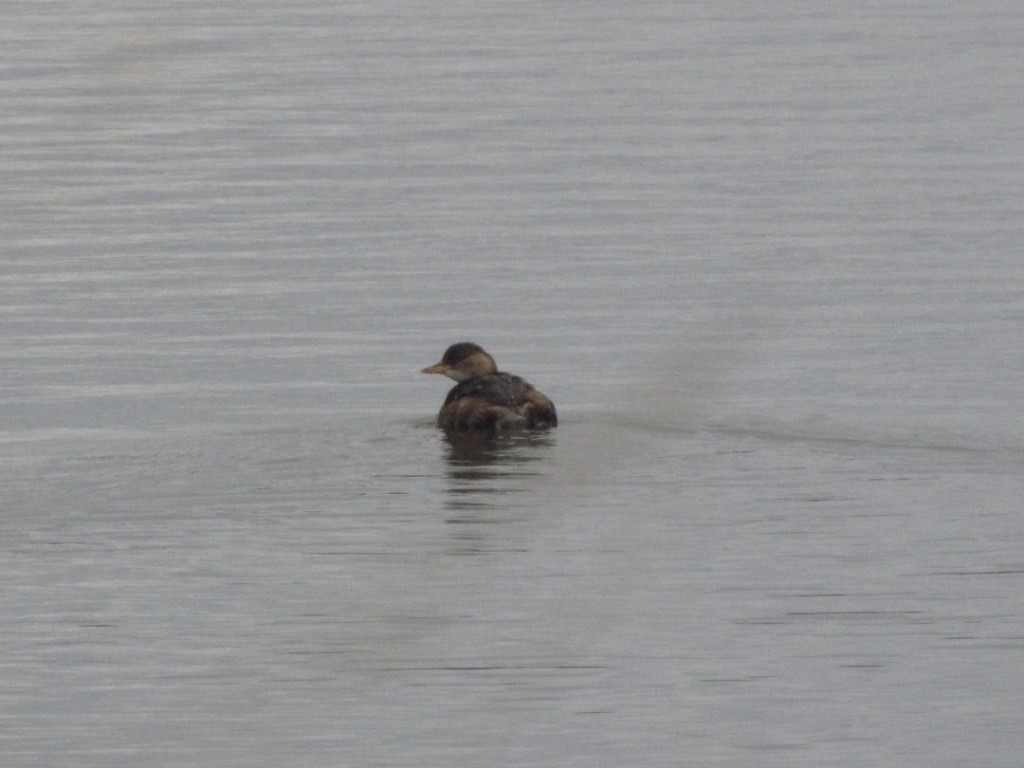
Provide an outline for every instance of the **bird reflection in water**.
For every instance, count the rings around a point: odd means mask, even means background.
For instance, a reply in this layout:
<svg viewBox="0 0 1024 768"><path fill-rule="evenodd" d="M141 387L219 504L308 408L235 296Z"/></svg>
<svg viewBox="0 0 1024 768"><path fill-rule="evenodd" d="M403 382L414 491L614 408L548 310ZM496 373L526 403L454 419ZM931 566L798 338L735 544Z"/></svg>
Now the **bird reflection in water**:
<svg viewBox="0 0 1024 768"><path fill-rule="evenodd" d="M464 468L482 468L489 465L508 466L536 461L540 456L536 449L551 447L555 442L550 433L540 432L493 433L489 432L469 432L445 430L444 437L448 447L447 461L453 470Z"/></svg>
<svg viewBox="0 0 1024 768"><path fill-rule="evenodd" d="M447 447L447 490L445 522L458 528L451 531L452 554L477 554L514 547L508 539L517 520L521 521L524 512L520 504L514 503L512 496L533 491L546 473L544 459L549 458L555 439L550 433L523 432L510 434L476 433L446 431L444 437Z"/></svg>

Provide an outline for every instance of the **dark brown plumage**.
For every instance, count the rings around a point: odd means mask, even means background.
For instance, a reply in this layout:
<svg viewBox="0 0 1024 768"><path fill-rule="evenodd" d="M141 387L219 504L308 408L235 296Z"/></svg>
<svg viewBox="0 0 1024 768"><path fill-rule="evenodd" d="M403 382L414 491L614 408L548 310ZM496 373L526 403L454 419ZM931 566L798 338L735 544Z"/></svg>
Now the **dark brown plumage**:
<svg viewBox="0 0 1024 768"><path fill-rule="evenodd" d="M451 430L477 430L544 429L557 426L557 414L552 401L522 378L499 371L492 357L478 345L463 341L449 347L439 363L424 369L423 373L443 374L459 382L448 394L437 418L438 426Z"/></svg>

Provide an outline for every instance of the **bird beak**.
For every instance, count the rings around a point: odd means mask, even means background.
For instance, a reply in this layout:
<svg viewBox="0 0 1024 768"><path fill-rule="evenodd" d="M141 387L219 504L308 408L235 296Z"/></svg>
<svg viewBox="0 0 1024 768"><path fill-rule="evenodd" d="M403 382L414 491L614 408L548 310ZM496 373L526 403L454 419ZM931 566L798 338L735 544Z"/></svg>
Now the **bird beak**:
<svg viewBox="0 0 1024 768"><path fill-rule="evenodd" d="M436 364L423 369L422 369L421 373L428 374L443 374L441 375L447 374L448 366L440 362Z"/></svg>

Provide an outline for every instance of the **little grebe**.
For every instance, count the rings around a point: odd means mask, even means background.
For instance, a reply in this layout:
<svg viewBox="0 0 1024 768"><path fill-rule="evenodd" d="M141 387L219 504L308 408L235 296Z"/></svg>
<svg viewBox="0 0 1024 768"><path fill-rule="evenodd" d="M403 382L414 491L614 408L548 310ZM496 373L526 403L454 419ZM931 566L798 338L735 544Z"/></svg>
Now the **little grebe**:
<svg viewBox="0 0 1024 768"><path fill-rule="evenodd" d="M558 426L555 407L551 400L520 377L498 371L494 359L478 345L466 341L449 346L439 363L423 369L422 373L443 374L459 383L448 393L437 419L438 426L450 430L469 430L544 429Z"/></svg>

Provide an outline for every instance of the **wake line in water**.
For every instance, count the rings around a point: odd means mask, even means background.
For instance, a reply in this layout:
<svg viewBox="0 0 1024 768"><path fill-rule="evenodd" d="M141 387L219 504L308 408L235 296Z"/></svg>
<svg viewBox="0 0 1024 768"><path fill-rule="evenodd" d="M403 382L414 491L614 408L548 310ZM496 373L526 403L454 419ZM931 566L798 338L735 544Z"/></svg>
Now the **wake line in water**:
<svg viewBox="0 0 1024 768"><path fill-rule="evenodd" d="M903 451L956 454L978 458L984 457L1007 460L1018 467L1024 465L1024 446L976 443L966 438L950 434L942 434L936 431L930 435L915 433L900 435L894 432L856 434L857 430L838 423L818 428L809 428L777 423L732 424L719 422L706 425L705 429L711 434L732 437L748 438L773 442L819 444L823 446L845 446L888 451Z"/></svg>

